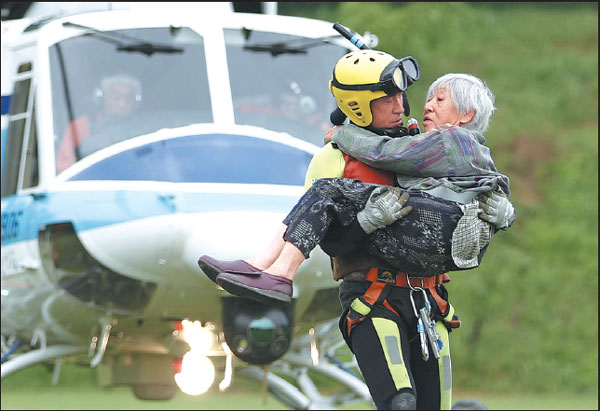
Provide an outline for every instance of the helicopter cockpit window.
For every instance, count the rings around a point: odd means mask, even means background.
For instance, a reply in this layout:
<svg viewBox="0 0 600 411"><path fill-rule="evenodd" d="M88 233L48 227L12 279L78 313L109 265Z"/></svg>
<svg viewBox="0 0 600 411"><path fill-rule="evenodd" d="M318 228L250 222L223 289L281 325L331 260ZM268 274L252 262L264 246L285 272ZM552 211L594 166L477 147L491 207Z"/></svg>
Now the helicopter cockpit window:
<svg viewBox="0 0 600 411"><path fill-rule="evenodd" d="M225 29L226 48L234 109L236 123L258 126L277 131L287 132L293 136L320 146L323 142L324 133L330 126L329 115L335 107L335 101L329 92L328 83L331 76L332 69L339 58L348 52L346 48L329 42L291 35L244 29Z"/></svg>
<svg viewBox="0 0 600 411"><path fill-rule="evenodd" d="M29 135L25 157L25 163L24 172L22 180L22 187L25 188L34 187L38 185L39 181L39 165L38 160L37 137L36 119L35 108L35 104L34 102L31 118L32 118L29 129Z"/></svg>
<svg viewBox="0 0 600 411"><path fill-rule="evenodd" d="M54 131L57 174L78 160L115 143L166 128L171 128L213 121L210 99L203 38L191 29L183 27L166 27L123 30L104 32L91 29L83 34L60 42L50 48L51 81L54 116Z"/></svg>
<svg viewBox="0 0 600 411"><path fill-rule="evenodd" d="M1 193L1 197L13 195L17 192L18 186L19 174L22 156L23 141L25 137L27 121L29 119L28 108L29 99L31 91L31 78L25 78L15 83L10 109L10 116L6 152L3 159ZM4 158L9 158L14 161L4 161Z"/></svg>

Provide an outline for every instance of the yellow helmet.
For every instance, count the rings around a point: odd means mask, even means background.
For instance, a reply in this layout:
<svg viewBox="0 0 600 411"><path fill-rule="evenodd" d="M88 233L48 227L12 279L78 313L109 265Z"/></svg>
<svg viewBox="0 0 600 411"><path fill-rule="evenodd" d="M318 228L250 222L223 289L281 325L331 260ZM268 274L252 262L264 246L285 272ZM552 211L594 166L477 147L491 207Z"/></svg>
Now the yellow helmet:
<svg viewBox="0 0 600 411"><path fill-rule="evenodd" d="M333 76L329 83L331 92L335 98L339 108L351 121L360 126L367 127L372 123L373 117L370 106L371 101L381 97L405 91L407 87L420 77L418 64L414 58L409 56L399 60L387 53L376 50L358 50L349 53L342 57L336 64L333 71Z"/></svg>

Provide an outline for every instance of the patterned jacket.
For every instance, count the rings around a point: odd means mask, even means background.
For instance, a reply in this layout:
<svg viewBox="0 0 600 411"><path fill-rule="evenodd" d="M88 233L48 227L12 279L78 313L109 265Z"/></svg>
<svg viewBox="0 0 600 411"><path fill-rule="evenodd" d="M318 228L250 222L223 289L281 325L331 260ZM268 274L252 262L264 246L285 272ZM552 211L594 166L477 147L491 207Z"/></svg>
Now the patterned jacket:
<svg viewBox="0 0 600 411"><path fill-rule="evenodd" d="M339 128L332 138L335 144L344 152L371 166L395 172L399 186L406 189L428 190L441 185L458 193L466 191L482 192L500 189L506 196L510 194L509 178L498 171L491 157L489 148L484 145L486 139L481 133L456 126L445 125L425 133L397 138L379 135L351 124Z"/></svg>

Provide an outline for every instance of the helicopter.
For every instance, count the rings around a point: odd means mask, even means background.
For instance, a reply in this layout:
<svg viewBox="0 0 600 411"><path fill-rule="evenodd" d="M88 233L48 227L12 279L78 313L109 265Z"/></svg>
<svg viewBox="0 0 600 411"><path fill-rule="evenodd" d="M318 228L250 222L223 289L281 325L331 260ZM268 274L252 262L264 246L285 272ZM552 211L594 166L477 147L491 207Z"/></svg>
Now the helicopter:
<svg viewBox="0 0 600 411"><path fill-rule="evenodd" d="M137 398L152 400L171 399L179 389L191 395L203 394L218 381L222 391L232 383L233 374L268 381L272 392L295 409L316 409L354 401L372 401L363 380L352 371L353 359L340 360L336 354L345 347L336 325L340 310L329 257L317 247L300 267L290 307L272 307L228 294L204 275L196 263L202 254L228 260L250 257L268 242L284 217L303 194L304 176L312 155L319 150L335 103L327 87L332 67L339 58L356 47L341 37L327 21L277 15L271 3L262 3L267 13L237 13L232 3L117 3L60 3L18 19L2 21L1 252L2 379L28 366L53 361L56 380L63 358L96 369L100 386L129 385ZM307 371L318 372L348 388L340 395L321 396ZM364 41L376 45L376 37L365 34ZM276 375L287 374L295 385Z"/></svg>

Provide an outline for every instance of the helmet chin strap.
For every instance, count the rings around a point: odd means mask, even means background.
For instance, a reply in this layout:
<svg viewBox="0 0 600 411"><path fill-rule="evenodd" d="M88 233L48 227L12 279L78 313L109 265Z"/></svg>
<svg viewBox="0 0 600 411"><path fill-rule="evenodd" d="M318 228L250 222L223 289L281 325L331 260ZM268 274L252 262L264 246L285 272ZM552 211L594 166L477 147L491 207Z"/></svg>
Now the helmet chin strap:
<svg viewBox="0 0 600 411"><path fill-rule="evenodd" d="M386 129L384 130L385 134L391 137L401 137L405 136L409 134L408 129L408 128L401 126L400 126L390 129Z"/></svg>
<svg viewBox="0 0 600 411"><path fill-rule="evenodd" d="M375 128L371 126L364 127L364 128L376 134L380 135L384 135L395 138L397 137L401 137L405 136L409 134L408 128L401 126L396 127L392 128L384 128L386 129L379 128Z"/></svg>
<svg viewBox="0 0 600 411"><path fill-rule="evenodd" d="M407 117L410 116L410 106L407 95L406 90L402 92L403 94L403 101L404 113Z"/></svg>

